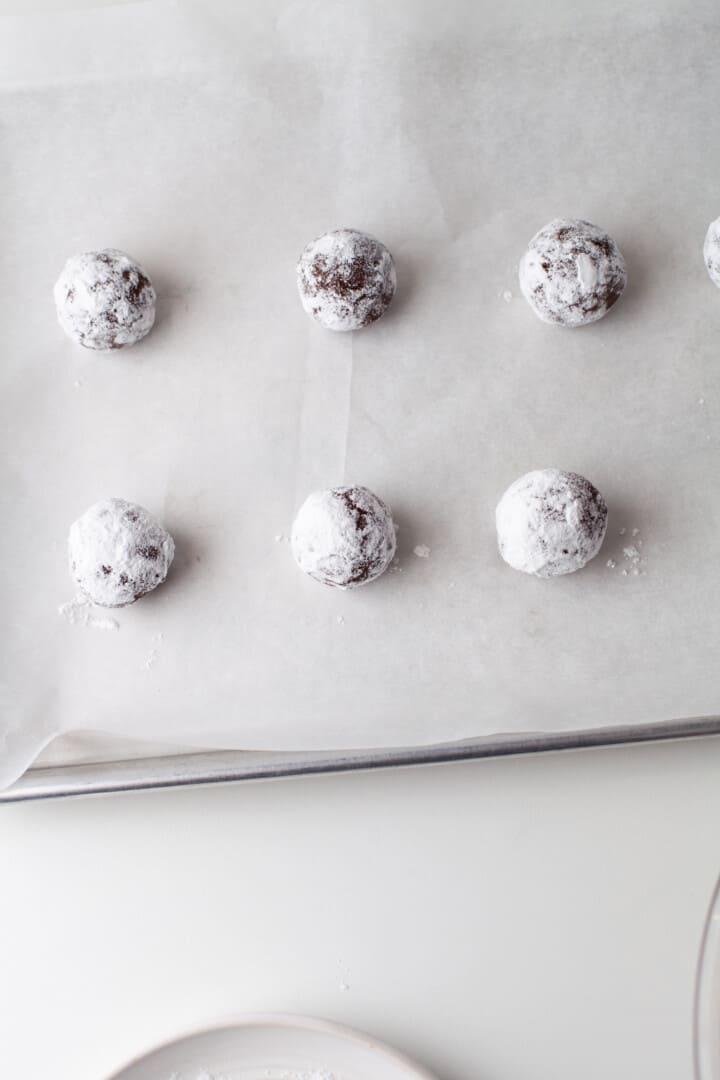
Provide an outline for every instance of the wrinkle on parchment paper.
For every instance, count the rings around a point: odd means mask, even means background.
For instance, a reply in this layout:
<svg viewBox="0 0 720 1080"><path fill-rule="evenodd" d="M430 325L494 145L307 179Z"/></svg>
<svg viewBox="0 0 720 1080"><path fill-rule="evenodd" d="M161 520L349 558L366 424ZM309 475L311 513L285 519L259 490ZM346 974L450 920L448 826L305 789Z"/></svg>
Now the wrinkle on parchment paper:
<svg viewBox="0 0 720 1080"><path fill-rule="evenodd" d="M12 704L4 690L0 689L0 708L3 719L0 729L0 790L10 786L31 766L41 752L58 734L53 718L52 700L46 700L42 708L38 710L34 722L29 723L27 716Z"/></svg>
<svg viewBox="0 0 720 1080"><path fill-rule="evenodd" d="M345 470L351 413L353 366L353 332L343 333L324 330L317 325L309 326L305 369L304 390L299 428L296 494L296 509L300 506L312 491L342 485L345 481Z"/></svg>

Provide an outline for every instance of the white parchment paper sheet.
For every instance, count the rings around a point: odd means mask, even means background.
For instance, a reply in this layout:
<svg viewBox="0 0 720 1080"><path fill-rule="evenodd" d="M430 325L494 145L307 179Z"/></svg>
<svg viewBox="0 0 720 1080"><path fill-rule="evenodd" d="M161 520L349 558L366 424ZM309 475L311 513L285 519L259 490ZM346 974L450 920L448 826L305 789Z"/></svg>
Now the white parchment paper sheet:
<svg viewBox="0 0 720 1080"><path fill-rule="evenodd" d="M638 723L718 710L719 550L720 293L706 278L700 251L706 226L720 212L719 19L713 5L668 2L542 5L362 0L353 4L274 2L259 5L142 5L1 23L0 303L2 312L3 508L1 544L4 627L0 780L8 782L55 732L85 729L196 746L284 750L430 743L497 732ZM56 612L72 595L64 546L69 523L95 500L113 494L142 503L175 535L178 556L167 584L117 617L117 632L67 624ZM496 553L493 511L505 487L522 472L547 465L580 471L605 493L612 515L603 554L584 572L549 582L511 572ZM515 266L531 234L556 215L587 217L612 233L629 263L628 293L607 319L574 332L542 325L519 296ZM295 510L309 490L342 482L365 483L391 503L400 525L400 568L368 588L344 594L323 588L295 569L286 539ZM145 265L159 289L159 324L144 344L120 354L92 355L65 339L56 323L50 289L67 255L105 245L127 249ZM389 316L355 336L327 334L304 315L295 292L294 261L309 238L339 225L368 229L396 255L400 292ZM642 564L622 555L639 538Z"/></svg>

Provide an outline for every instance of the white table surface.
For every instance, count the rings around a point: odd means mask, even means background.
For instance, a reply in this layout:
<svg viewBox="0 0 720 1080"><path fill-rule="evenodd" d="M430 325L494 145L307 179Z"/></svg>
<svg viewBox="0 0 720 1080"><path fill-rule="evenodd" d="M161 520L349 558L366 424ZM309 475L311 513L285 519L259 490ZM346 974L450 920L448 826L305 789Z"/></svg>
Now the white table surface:
<svg viewBox="0 0 720 1080"><path fill-rule="evenodd" d="M720 862L720 738L672 744L542 756L381 773L9 806L0 809L0 1075L9 1080L98 1080L148 1046L214 1019L246 1011L292 1011L323 1016L369 1030L418 1058L446 1080L690 1080L693 981L703 919ZM64 2L1 0L0 13L67 7Z"/></svg>
<svg viewBox="0 0 720 1080"><path fill-rule="evenodd" d="M289 1011L320 1015L368 1030L417 1057L444 1080L691 1080L692 985L703 919L720 862L720 739L341 776L6 806L0 810L0 925L2 929L2 976L0 980L0 1075L13 1080L98 1080L145 1047L216 1018L245 1011Z"/></svg>

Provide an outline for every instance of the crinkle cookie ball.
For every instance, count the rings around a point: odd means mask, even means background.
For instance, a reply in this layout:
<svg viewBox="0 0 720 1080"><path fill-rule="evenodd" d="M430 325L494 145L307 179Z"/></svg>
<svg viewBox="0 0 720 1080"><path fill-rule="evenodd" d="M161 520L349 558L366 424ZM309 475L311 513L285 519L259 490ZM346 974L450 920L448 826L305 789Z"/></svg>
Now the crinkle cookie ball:
<svg viewBox="0 0 720 1080"><path fill-rule="evenodd" d="M156 294L151 282L141 266L125 253L115 249L106 249L101 251L79 254L68 259L54 288L54 296L60 325L71 339L89 349L107 351L134 344L143 338L151 329L155 320Z"/></svg>
<svg viewBox="0 0 720 1080"><path fill-rule="evenodd" d="M587 479L575 473L552 469L530 471L514 482L503 495L496 509L496 522L499 551L503 559L515 569L544 578L570 573L582 568L599 552L606 532L608 511L603 497Z"/></svg>
<svg viewBox="0 0 720 1080"><path fill-rule="evenodd" d="M706 268L709 275L714 284L720 288L720 217L710 224L706 234L703 251Z"/></svg>
<svg viewBox="0 0 720 1080"><path fill-rule="evenodd" d="M174 555L174 542L168 532L142 507L118 498L112 498L98 502L88 509L70 528L68 544L70 572L81 591L97 605L112 607L128 605L154 589L165 580Z"/></svg>
<svg viewBox="0 0 720 1080"><path fill-rule="evenodd" d="M570 327L584 325L602 318L618 300L626 286L627 276L624 260L614 241L598 227L584 220L555 219L533 237L519 265L519 285L525 297L541 321Z"/></svg>
<svg viewBox="0 0 720 1080"><path fill-rule="evenodd" d="M352 588L369 583L381 575L390 565L396 551L396 535L390 509L383 501L366 488L352 486L315 492L308 497L298 512L292 527L291 544L293 555L303 571L320 582L340 588Z"/></svg>
<svg viewBox="0 0 720 1080"><path fill-rule="evenodd" d="M307 245L300 257L297 268L297 279L300 296L305 311L319 322L324 328L339 331L357 330L379 319L385 312L393 297L396 287L396 273L393 258L385 246L370 235L352 229L342 229L325 234Z"/></svg>

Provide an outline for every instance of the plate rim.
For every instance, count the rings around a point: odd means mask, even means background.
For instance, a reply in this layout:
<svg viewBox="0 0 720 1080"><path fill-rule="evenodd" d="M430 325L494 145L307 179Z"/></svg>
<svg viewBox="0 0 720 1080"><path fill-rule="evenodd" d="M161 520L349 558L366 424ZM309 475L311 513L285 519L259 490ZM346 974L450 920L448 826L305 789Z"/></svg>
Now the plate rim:
<svg viewBox="0 0 720 1080"><path fill-rule="evenodd" d="M124 1063L107 1076L105 1080L123 1080L123 1074L137 1066L153 1054L185 1040L227 1029L274 1025L299 1030L333 1035L342 1039L383 1053L421 1080L437 1080L436 1076L413 1058L391 1045L363 1030L335 1021L324 1018L289 1012L253 1012L251 1013L231 1014L190 1029L152 1045Z"/></svg>

